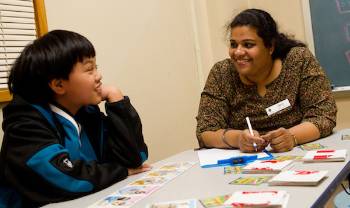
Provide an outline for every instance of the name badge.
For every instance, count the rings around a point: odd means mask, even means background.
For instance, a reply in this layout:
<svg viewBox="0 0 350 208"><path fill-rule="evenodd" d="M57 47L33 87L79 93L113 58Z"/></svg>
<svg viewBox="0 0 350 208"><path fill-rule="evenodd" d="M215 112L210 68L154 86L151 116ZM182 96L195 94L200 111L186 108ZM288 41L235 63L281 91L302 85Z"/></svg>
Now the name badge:
<svg viewBox="0 0 350 208"><path fill-rule="evenodd" d="M288 107L291 106L289 101L290 100L286 99L282 101L269 107L265 109L267 113L268 117L269 116Z"/></svg>

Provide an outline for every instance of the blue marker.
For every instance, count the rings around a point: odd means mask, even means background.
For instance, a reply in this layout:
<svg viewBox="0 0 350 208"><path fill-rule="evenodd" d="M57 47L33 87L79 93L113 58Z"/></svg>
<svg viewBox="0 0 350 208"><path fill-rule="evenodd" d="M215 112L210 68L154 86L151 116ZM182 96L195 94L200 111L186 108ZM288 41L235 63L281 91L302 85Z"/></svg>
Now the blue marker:
<svg viewBox="0 0 350 208"><path fill-rule="evenodd" d="M251 156L243 156L233 157L226 159L218 160L217 164L220 165L234 165L241 164L243 165L253 161L257 160L257 155L253 155Z"/></svg>

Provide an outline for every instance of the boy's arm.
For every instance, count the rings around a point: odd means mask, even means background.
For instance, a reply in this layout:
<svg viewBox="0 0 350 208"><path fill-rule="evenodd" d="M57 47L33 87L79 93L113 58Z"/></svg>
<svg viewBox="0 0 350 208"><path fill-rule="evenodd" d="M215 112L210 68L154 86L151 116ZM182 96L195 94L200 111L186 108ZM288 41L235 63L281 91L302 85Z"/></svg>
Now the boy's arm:
<svg viewBox="0 0 350 208"><path fill-rule="evenodd" d="M95 161L72 160L70 156L70 152L59 143L59 137L54 129L42 116L31 107L31 109L22 107L22 109L17 108L9 114L5 117L3 127L5 132L1 155L3 163L2 165L5 181L30 200L39 205L76 198L102 189L127 177L128 173L128 169L117 162L112 162L99 164Z"/></svg>
<svg viewBox="0 0 350 208"><path fill-rule="evenodd" d="M139 167L146 160L148 156L148 152L147 145L145 144L142 132L142 124L139 115L131 104L129 99L126 95L123 100L117 101L119 102L106 103L106 111L107 115L106 120L107 135L108 135L107 141L108 147L107 151L111 158L109 159L119 161L127 167L134 168Z"/></svg>

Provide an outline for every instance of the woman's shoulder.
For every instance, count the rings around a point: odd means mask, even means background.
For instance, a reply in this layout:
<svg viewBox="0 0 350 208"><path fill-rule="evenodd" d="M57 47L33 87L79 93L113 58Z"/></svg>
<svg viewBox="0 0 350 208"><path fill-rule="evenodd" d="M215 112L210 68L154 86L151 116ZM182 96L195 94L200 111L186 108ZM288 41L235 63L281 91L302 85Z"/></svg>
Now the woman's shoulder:
<svg viewBox="0 0 350 208"><path fill-rule="evenodd" d="M227 59L222 60L215 63L211 70L211 73L218 74L227 74L227 73L231 74L234 70L234 66L231 60L232 59L227 58Z"/></svg>
<svg viewBox="0 0 350 208"><path fill-rule="evenodd" d="M296 47L292 47L287 55L286 60L294 60L292 61L304 60L302 59L313 57L312 53L311 52L307 47L297 46Z"/></svg>

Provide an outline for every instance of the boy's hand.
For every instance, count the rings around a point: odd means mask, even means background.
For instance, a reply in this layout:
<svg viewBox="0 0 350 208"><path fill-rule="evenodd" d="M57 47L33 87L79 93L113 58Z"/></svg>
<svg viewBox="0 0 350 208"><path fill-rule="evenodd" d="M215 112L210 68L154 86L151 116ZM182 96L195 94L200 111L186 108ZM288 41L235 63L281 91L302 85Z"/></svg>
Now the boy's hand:
<svg viewBox="0 0 350 208"><path fill-rule="evenodd" d="M128 174L129 176L132 175L147 171L151 170L153 168L148 164L143 164L139 167L134 169L128 168Z"/></svg>
<svg viewBox="0 0 350 208"><path fill-rule="evenodd" d="M102 85L101 96L103 101L105 100L109 102L116 102L122 100L124 97L122 93L118 88L111 86L106 85Z"/></svg>

